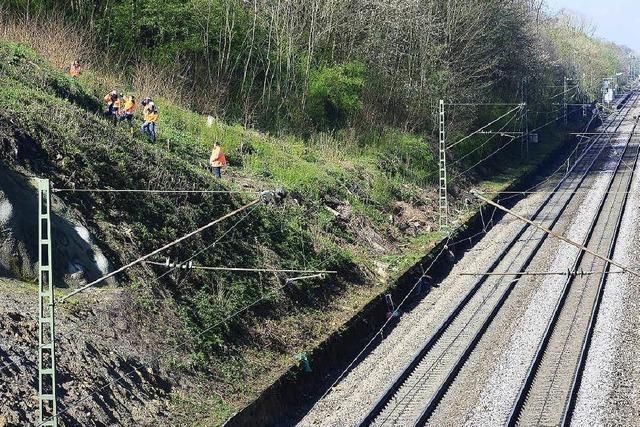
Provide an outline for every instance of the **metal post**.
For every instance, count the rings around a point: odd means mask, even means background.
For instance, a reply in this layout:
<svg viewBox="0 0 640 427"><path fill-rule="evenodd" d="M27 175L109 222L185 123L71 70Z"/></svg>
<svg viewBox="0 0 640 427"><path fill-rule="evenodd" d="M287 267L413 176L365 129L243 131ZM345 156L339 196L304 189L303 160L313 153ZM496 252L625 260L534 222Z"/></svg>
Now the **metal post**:
<svg viewBox="0 0 640 427"><path fill-rule="evenodd" d="M38 211L39 253L38 291L39 295L39 332L38 359L39 391L38 395L39 407L39 416L40 426L52 426L57 427L56 382L55 349L54 303L53 268L52 251L51 216L50 212L51 198L51 188L49 179L38 179Z"/></svg>
<svg viewBox="0 0 640 427"><path fill-rule="evenodd" d="M440 100L439 105L439 227L441 231L447 229L449 225L448 221L449 211L448 207L447 188L446 160L445 129L445 117L444 100Z"/></svg>
<svg viewBox="0 0 640 427"><path fill-rule="evenodd" d="M526 147L526 157L528 160L529 156L529 141L530 139L528 121L528 109L526 106L525 115L525 127Z"/></svg>
<svg viewBox="0 0 640 427"><path fill-rule="evenodd" d="M567 78L568 77L564 76L563 87L563 105L564 125L566 126L568 121L567 112L568 112L567 107L567 98L568 98L567 94L568 88Z"/></svg>

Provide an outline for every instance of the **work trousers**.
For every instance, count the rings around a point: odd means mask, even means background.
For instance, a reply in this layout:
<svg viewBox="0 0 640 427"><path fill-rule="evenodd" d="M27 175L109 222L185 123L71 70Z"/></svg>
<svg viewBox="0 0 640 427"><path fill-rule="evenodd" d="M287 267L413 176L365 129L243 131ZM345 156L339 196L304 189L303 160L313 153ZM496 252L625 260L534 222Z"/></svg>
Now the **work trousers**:
<svg viewBox="0 0 640 427"><path fill-rule="evenodd" d="M156 142L156 126L155 122L144 122L141 128L141 132L149 137L152 141L152 142Z"/></svg>

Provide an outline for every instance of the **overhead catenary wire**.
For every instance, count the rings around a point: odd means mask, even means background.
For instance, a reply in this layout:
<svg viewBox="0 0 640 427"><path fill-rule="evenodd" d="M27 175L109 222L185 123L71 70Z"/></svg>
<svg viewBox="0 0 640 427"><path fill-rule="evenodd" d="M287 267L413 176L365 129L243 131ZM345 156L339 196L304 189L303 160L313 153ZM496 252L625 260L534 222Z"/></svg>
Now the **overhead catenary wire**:
<svg viewBox="0 0 640 427"><path fill-rule="evenodd" d="M245 212L243 216L232 225L225 230L213 243L208 245L195 253L186 261L188 261L196 257L202 253L208 250L217 244L226 236L238 227L259 205L255 204ZM97 390L87 397L88 398L101 391L107 387L131 375L137 371L133 370L109 383ZM81 401L66 407L63 411L60 411L52 417L42 423L44 423L65 413L69 410L81 403L87 399L81 399ZM163 277L176 270L175 267L155 278L156 283L158 281ZM196 338L207 332L213 328L219 326L219 322L210 329L201 332L200 334L193 337ZM152 360L152 363L160 359L159 355L156 359ZM230 318L222 319L222 322L230 320ZM177 350L179 347L175 346L173 350ZM289 284L286 282L285 286ZM299 280L303 280L298 278L297 278Z"/></svg>
<svg viewBox="0 0 640 427"><path fill-rule="evenodd" d="M188 267L189 269L211 271L225 271L248 272L284 273L290 273L303 274L307 273L314 274L336 274L338 271L330 270L321 270L299 269L287 269L253 268L231 267L213 267L192 265ZM184 262L166 265L167 263L151 261L144 262L151 265L171 267L177 267L185 264Z"/></svg>
<svg viewBox="0 0 640 427"><path fill-rule="evenodd" d="M285 283L290 283L302 280L306 280L314 278L320 278L324 277L324 273L318 273L320 274L315 274L290 278L285 278Z"/></svg>
<svg viewBox="0 0 640 427"><path fill-rule="evenodd" d="M445 103L446 106L518 106L523 105L520 103Z"/></svg>
<svg viewBox="0 0 640 427"><path fill-rule="evenodd" d="M489 103L479 104L467 103L469 104L462 103L458 104L454 103L446 104L447 105L470 105L468 106L477 105L516 105L516 107L493 121L468 135L453 143L446 147L446 148L450 149L485 129L489 126L497 122L511 113L526 106L525 103L512 104L496 103ZM577 87L577 85L567 90L559 93L553 96L552 99L556 97L564 94ZM529 133L534 132L547 125L546 124L539 128L529 132ZM573 113L567 113L557 119L561 118Z"/></svg>
<svg viewBox="0 0 640 427"><path fill-rule="evenodd" d="M526 191L533 190L542 186L548 182L562 169L564 169L564 164L562 164L556 168L554 172L553 172L546 178L540 182L530 187ZM599 117L599 114L593 114L589 121L585 127L585 130L589 129L589 128L596 117ZM568 156L569 160L580 148L580 144L579 143ZM510 196L503 200L507 200L516 196Z"/></svg>
<svg viewBox="0 0 640 427"><path fill-rule="evenodd" d="M253 211L259 205L255 205L247 211L242 217L215 239L212 243L197 251L188 258L180 263L183 263L191 261L198 256L214 247L221 242L223 238L238 227ZM174 271L176 271L178 267L173 267L162 274L156 278L156 282Z"/></svg>
<svg viewBox="0 0 640 427"><path fill-rule="evenodd" d="M101 189L95 188L82 188L78 189L72 188L54 188L51 190L55 193L68 193L66 192L75 193L138 193L161 194L261 194L261 191L249 190L197 190L175 189L159 190L161 189L111 189L105 188Z"/></svg>
<svg viewBox="0 0 640 427"><path fill-rule="evenodd" d="M550 97L549 99L554 99L560 96L562 96L574 90L578 89L578 84L567 89Z"/></svg>
<svg viewBox="0 0 640 427"><path fill-rule="evenodd" d="M555 171L542 181L524 190L524 194L533 194L535 189L541 187L548 182L563 169L566 167L562 164L557 167ZM586 145L586 142L579 142L569 155L566 157L569 159L580 149L583 144ZM589 129L596 117L600 117L599 113L595 114L594 113L585 127L585 131ZM594 136L612 135L612 133L604 131L599 133L594 131ZM613 112L618 115L621 115L621 110ZM508 197L502 200L507 200L517 195L513 195ZM594 137L589 139L595 139ZM492 194L490 191L488 194Z"/></svg>
<svg viewBox="0 0 640 427"><path fill-rule="evenodd" d="M577 111L577 109L557 117L519 137L512 137L511 140L504 144L500 147L474 164L463 171L454 175L453 179L456 179L472 170L485 161L491 158L497 154L508 146L515 140L519 138L523 138L557 121Z"/></svg>
<svg viewBox="0 0 640 427"><path fill-rule="evenodd" d="M607 257L603 256L579 243L573 241L549 229L526 218L518 214L507 208L506 208L483 196L478 191L472 191L473 195L488 204L492 205L509 214L556 238L576 247L581 250L586 252L595 257L600 259L636 276L636 277L640 277L640 272L629 268Z"/></svg>
<svg viewBox="0 0 640 427"><path fill-rule="evenodd" d="M248 310L271 295L283 289L291 283L304 280L323 277L325 273L287 278L282 286L268 292L261 297L250 304L236 311L230 315L201 331L191 338L195 339ZM126 373L95 390L90 394L76 402L70 405L47 420L45 422L62 415L108 387L134 374L138 370L134 369ZM237 221L223 233L212 243L190 256L185 262L189 261L206 251L210 249L217 244L251 214L259 205L255 204ZM156 282L171 272L176 270L176 266L156 278ZM182 342L172 348L174 352L186 345L186 342ZM149 363L153 363L159 360L163 356L158 356ZM327 270L326 273L332 273L332 271ZM297 270L291 270L292 273Z"/></svg>
<svg viewBox="0 0 640 427"><path fill-rule="evenodd" d="M491 158L510 145L513 141L518 138L511 137L509 141L502 145L491 153L475 163L471 166L459 173L453 176L454 180L467 173L478 166L482 163Z"/></svg>
<svg viewBox="0 0 640 427"><path fill-rule="evenodd" d="M513 116L497 131L481 144L475 148L459 158L458 158L449 165L452 166L461 162L465 159L485 146L490 142L497 136L516 118L520 118L516 111Z"/></svg>
<svg viewBox="0 0 640 427"><path fill-rule="evenodd" d="M576 271L568 270L566 271L531 272L526 271L514 272L467 272L459 273L460 276L552 276L556 275L565 276L586 276L597 275L620 274L626 272L621 270L611 271L581 271L583 270Z"/></svg>
<svg viewBox="0 0 640 427"><path fill-rule="evenodd" d="M61 298L59 302L63 303L70 298L79 293L84 291L89 288L134 266L183 241L241 212L261 202L263 197L259 197L251 202L213 221L151 252L121 267L110 273L105 275L70 293Z"/></svg>
<svg viewBox="0 0 640 427"><path fill-rule="evenodd" d="M501 116L471 133L446 147L448 149L450 149L461 143L484 130L488 127L494 124L515 111L523 108L524 104L518 104L518 106L510 110Z"/></svg>
<svg viewBox="0 0 640 427"><path fill-rule="evenodd" d="M222 239L237 227L240 223L246 219L257 206L257 205L250 209L247 213L234 224L218 237L215 241L201 249L195 253L185 260L179 262L182 264L187 263L191 261L201 254L207 251L215 246L220 243L225 243L230 240L224 241ZM174 267L157 277L156 280L157 281L174 271L178 268ZM311 210L311 212L316 212L320 208L316 208Z"/></svg>
<svg viewBox="0 0 640 427"><path fill-rule="evenodd" d="M484 191L483 189L483 194L494 194L498 195L500 194L517 195L540 194L553 194L562 193L567 194L566 191L560 191L558 190L554 191L550 190L518 191L510 191L490 190ZM623 194L635 194L639 191L609 191L600 194L611 194L616 195ZM571 194L590 193L594 190L584 189L582 190L574 190L569 193Z"/></svg>
<svg viewBox="0 0 640 427"><path fill-rule="evenodd" d="M323 400L344 377L361 357L364 353L383 332L387 325L392 321L393 317L391 315L366 344L356 356L339 375L333 382L331 385L320 398L319 400ZM441 250L435 256L427 268L425 269L420 277L410 289L395 309L398 312L408 299L415 291L435 263L448 248L448 244L452 237L450 232Z"/></svg>

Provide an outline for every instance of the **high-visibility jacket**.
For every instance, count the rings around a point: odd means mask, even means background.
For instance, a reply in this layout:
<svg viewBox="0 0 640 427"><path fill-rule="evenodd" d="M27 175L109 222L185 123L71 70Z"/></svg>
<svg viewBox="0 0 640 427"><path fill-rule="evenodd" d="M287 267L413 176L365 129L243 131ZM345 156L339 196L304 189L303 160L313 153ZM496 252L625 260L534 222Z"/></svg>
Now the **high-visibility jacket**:
<svg viewBox="0 0 640 427"><path fill-rule="evenodd" d="M156 111L150 110L152 111L147 111L144 115L144 121L146 122L150 122L154 123L157 121L158 117L158 112Z"/></svg>
<svg viewBox="0 0 640 427"><path fill-rule="evenodd" d="M211 154L210 161L211 166L216 167L222 167L226 166L226 158L223 151L220 147L214 147Z"/></svg>
<svg viewBox="0 0 640 427"><path fill-rule="evenodd" d="M135 100L134 102L131 98L132 97L127 97L124 104L124 112L132 114L134 113L136 106Z"/></svg>

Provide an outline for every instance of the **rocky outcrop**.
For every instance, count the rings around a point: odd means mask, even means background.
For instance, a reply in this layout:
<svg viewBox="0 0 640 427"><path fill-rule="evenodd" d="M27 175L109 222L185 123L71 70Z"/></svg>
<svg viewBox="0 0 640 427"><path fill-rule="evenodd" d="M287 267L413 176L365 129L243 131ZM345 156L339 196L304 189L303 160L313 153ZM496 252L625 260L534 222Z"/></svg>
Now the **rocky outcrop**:
<svg viewBox="0 0 640 427"><path fill-rule="evenodd" d="M29 178L0 166L0 275L19 279L33 281L37 276L37 247L38 243L37 204L37 193L35 187ZM53 201L52 226L54 257L54 273L57 280L63 280L69 283L80 283L96 279L107 273L110 268L108 260L94 242L88 228L80 221L80 216L54 196Z"/></svg>

